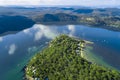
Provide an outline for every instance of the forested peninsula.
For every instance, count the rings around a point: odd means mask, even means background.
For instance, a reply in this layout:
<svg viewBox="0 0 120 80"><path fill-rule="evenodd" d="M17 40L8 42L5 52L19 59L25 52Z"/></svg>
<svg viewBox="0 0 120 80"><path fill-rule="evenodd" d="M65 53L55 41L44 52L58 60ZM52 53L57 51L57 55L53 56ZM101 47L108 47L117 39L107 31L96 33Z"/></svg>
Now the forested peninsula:
<svg viewBox="0 0 120 80"><path fill-rule="evenodd" d="M26 78L29 80L120 80L120 72L106 68L102 66L100 66L89 61L83 58L81 55L83 52L86 45L86 41L85 40L81 40L76 38L70 37L66 35L60 35L50 42L48 46L43 50L35 55L29 62L26 67L25 72Z"/></svg>

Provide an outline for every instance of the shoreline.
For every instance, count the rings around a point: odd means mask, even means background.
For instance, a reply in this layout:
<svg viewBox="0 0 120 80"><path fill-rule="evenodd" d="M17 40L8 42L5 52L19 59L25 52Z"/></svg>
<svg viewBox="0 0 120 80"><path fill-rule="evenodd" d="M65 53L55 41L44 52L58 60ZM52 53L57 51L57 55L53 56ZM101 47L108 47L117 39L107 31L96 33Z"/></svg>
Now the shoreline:
<svg viewBox="0 0 120 80"><path fill-rule="evenodd" d="M108 68L111 70L112 69L119 71L120 70L118 70L110 65L104 61L103 61L101 57L96 55L93 50L92 44L86 44L86 46L82 54L82 57L88 61L89 61L94 64Z"/></svg>

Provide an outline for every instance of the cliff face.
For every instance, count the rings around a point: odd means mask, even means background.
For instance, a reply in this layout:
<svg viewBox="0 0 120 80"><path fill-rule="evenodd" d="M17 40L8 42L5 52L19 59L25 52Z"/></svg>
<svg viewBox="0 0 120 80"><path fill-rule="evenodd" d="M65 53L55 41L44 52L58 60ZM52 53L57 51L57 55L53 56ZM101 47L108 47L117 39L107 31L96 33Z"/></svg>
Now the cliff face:
<svg viewBox="0 0 120 80"><path fill-rule="evenodd" d="M114 70L110 70L101 66L99 66L88 61L81 57L81 51L83 51L85 46L83 48L83 44L86 42L84 40L80 40L73 38L70 37L65 35L61 35L50 42L48 47L43 50L43 51L35 55L30 61L27 66L26 71L26 75L33 78L43 80L47 79L52 80L119 80L120 78L120 73Z"/></svg>

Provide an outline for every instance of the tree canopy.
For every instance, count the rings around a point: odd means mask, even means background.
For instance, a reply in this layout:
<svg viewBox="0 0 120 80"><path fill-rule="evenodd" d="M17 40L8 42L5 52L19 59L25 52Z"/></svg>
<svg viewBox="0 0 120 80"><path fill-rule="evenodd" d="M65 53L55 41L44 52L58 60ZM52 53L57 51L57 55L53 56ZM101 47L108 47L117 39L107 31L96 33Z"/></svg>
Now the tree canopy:
<svg viewBox="0 0 120 80"><path fill-rule="evenodd" d="M41 80L47 80L45 79L52 80L120 80L120 73L114 70L110 70L104 67L93 64L90 62L81 57L80 52L81 48L84 48L79 45L86 43L82 40L75 39L65 35L60 35L62 36L57 37L49 43L49 46L39 53L34 56L30 61L27 66L26 71L26 75L27 75L33 78L37 78ZM78 54L76 50L80 51L79 52Z"/></svg>

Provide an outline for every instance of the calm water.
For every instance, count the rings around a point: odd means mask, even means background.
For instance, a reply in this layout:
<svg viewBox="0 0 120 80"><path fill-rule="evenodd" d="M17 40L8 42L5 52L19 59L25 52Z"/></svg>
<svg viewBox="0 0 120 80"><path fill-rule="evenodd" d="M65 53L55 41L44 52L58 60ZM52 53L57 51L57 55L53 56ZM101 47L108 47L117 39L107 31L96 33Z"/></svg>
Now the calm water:
<svg viewBox="0 0 120 80"><path fill-rule="evenodd" d="M120 32L116 32L107 30L106 29L94 28L86 26L80 25L63 25L65 26L58 25L56 26L52 25L48 26L48 25L35 24L32 28L26 29L16 34L11 34L6 36L0 37L0 80L22 80L22 76L24 75L22 71L23 66L24 66L31 57L37 52L43 49L47 44L47 43L58 35L61 34L67 34L71 36L75 36L84 39L89 40L94 42L93 48L94 54L100 56L102 60L106 62L108 64L120 70Z"/></svg>

